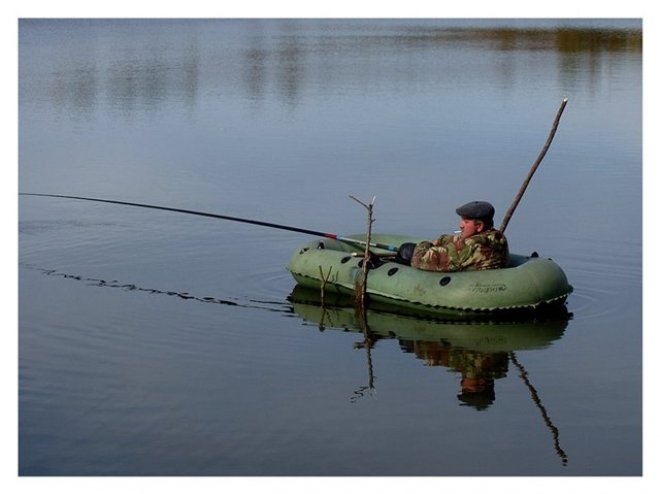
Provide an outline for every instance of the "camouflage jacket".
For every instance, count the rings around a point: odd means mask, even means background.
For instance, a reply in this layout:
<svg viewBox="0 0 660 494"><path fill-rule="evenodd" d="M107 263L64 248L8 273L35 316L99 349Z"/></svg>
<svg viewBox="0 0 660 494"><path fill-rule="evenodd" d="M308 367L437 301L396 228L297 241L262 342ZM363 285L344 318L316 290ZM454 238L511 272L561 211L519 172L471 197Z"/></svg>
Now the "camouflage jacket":
<svg viewBox="0 0 660 494"><path fill-rule="evenodd" d="M445 234L440 236L436 242L440 245L434 246L430 241L421 241L415 248L411 261L412 266L422 270L439 271L457 271L491 269L495 269L508 266L509 260L508 242L504 234L497 230L492 229L463 240L460 234L456 235Z"/></svg>

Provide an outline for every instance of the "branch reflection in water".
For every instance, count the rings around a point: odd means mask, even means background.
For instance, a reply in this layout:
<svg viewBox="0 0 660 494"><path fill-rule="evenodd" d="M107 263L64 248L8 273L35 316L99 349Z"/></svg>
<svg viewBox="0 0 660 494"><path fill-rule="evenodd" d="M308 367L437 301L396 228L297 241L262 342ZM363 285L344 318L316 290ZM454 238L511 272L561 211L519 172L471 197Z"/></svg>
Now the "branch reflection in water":
<svg viewBox="0 0 660 494"><path fill-rule="evenodd" d="M481 320L473 321L455 318L450 320L420 319L406 315L370 310L354 305L350 298L321 296L316 292L297 286L289 297L294 313L305 321L317 324L320 330L333 329L363 333L363 341L354 344L354 348L364 348L367 354L368 384L358 387L350 401L355 402L369 391L375 395L375 382L372 349L379 340L396 339L404 352L413 354L431 367L443 366L461 375L461 389L457 397L461 405L481 412L492 406L495 401L495 380L507 377L509 360L518 369L519 373L553 438L555 452L565 467L568 463L568 456L559 444L559 429L552 421L525 369L519 362L515 352L546 348L561 338L571 317L570 313L564 309L553 312L543 319L503 321L491 320Z"/></svg>

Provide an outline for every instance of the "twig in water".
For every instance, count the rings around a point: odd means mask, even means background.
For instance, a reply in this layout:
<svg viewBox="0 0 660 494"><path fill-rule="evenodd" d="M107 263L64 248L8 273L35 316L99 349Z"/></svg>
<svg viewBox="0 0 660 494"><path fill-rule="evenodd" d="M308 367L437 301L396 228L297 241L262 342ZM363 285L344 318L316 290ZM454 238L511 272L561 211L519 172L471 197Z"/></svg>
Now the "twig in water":
<svg viewBox="0 0 660 494"><path fill-rule="evenodd" d="M329 279L332 270L332 266L330 266L327 277L325 276L324 275L323 271L322 266L319 265L320 276L321 280L321 303L323 307L325 304L325 288Z"/></svg>
<svg viewBox="0 0 660 494"><path fill-rule="evenodd" d="M358 284L356 284L356 300L364 311L366 301L367 281L367 276L371 255L369 248L367 247L365 250L362 268L362 278ZM349 197L363 206L367 210L368 216L368 223L366 245L369 246L371 243L371 237L372 225L375 220L373 220L373 208L375 201L375 195L369 204L363 202L353 196L349 196Z"/></svg>

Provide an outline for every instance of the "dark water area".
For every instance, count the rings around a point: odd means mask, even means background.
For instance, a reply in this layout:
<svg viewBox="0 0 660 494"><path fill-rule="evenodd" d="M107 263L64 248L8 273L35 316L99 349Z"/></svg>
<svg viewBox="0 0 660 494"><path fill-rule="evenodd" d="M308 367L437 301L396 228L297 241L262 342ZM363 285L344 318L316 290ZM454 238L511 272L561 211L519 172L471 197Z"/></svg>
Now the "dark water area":
<svg viewBox="0 0 660 494"><path fill-rule="evenodd" d="M567 301L568 318L513 321L439 321L373 311L368 314L372 335L367 341L352 307L321 308L300 294L285 267L291 255L310 236L240 223L127 206L31 196L18 197L18 475L22 477L251 476L639 477L644 475L642 269L642 22L634 19L534 20L21 20L19 24L19 192L87 196L202 211L340 234L365 232L366 211L349 196L374 202L374 231L429 237L457 229L456 207L475 198L493 202L500 222L546 141L561 101L569 99L554 140L506 230L512 252L550 257L563 268L574 290Z"/></svg>

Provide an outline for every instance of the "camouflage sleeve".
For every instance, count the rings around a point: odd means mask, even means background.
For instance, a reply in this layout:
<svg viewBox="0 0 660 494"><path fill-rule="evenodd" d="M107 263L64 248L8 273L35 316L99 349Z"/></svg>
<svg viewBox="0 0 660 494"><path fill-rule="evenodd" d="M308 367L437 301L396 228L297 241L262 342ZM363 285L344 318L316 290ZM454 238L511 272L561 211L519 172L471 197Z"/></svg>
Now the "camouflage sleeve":
<svg viewBox="0 0 660 494"><path fill-rule="evenodd" d="M492 230L483 234L476 235L465 240L459 235L443 235L435 241L440 245L435 245L427 241L420 242L415 248L411 261L411 266L424 270L437 271L457 271L481 269L494 269L508 266L509 258L507 241L503 234L496 230Z"/></svg>
<svg viewBox="0 0 660 494"><path fill-rule="evenodd" d="M495 269L504 268L509 265L509 255L508 242L504 234L497 230L491 230L479 236L480 247L472 262L473 269Z"/></svg>
<svg viewBox="0 0 660 494"><path fill-rule="evenodd" d="M430 242L426 241L420 242L415 249L411 261L411 266L424 270L437 271L458 271L463 269L462 264L473 255L474 246L465 242L459 235L443 235L435 241L440 245L434 245Z"/></svg>

